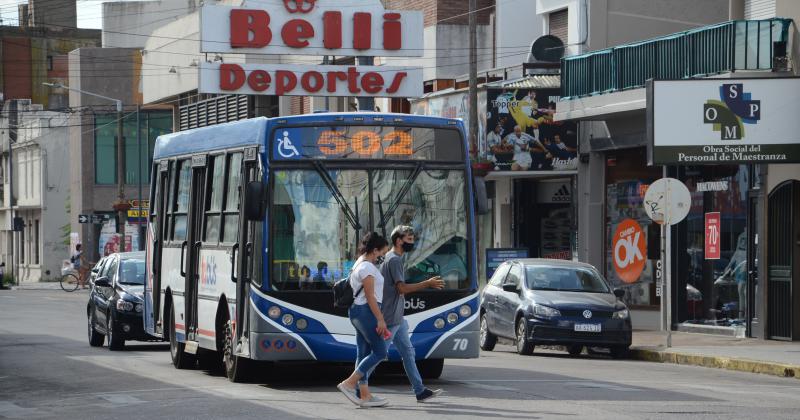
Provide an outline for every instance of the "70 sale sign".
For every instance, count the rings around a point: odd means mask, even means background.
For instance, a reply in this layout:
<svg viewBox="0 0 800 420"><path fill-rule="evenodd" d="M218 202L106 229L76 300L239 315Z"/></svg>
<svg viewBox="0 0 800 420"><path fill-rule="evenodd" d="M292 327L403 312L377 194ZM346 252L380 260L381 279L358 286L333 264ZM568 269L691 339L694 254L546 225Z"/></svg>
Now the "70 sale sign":
<svg viewBox="0 0 800 420"><path fill-rule="evenodd" d="M705 259L710 260L720 259L721 253L720 239L721 235L721 227L720 212L710 212L705 214Z"/></svg>
<svg viewBox="0 0 800 420"><path fill-rule="evenodd" d="M624 219L617 227L613 236L613 262L616 273L625 283L634 283L639 279L645 267L646 259L646 237L640 225L634 219Z"/></svg>

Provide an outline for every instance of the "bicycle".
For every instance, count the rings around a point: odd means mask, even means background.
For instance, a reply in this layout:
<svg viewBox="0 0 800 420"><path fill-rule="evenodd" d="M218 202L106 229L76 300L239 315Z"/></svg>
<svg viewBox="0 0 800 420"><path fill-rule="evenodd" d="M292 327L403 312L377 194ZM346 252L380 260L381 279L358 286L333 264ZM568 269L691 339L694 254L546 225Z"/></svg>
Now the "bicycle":
<svg viewBox="0 0 800 420"><path fill-rule="evenodd" d="M79 279L74 271L69 271L62 275L60 282L60 286L64 291L68 292L72 292L78 289L79 285Z"/></svg>

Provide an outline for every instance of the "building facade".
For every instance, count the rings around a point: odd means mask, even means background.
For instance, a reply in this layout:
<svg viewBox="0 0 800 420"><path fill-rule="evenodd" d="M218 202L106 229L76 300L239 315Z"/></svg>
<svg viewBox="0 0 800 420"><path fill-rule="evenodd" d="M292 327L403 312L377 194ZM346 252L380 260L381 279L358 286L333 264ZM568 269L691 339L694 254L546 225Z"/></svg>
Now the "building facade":
<svg viewBox="0 0 800 420"><path fill-rule="evenodd" d="M564 59L562 63L562 99L557 106L556 120L579 122L579 220L578 251L580 259L601 268L614 285L627 291L625 300L633 309L634 327L656 329L662 323L681 330L780 339L797 339L798 322L784 322L798 317L791 309L792 293L770 293L775 272L792 273L779 281L791 283L797 276L792 257L797 250L776 255L769 228L783 208L792 202L800 170L796 164L761 164L745 161L691 164L676 162L653 166L647 152L653 147L648 115L670 111L653 108L646 86L648 79L733 78L775 78L797 75L797 33L792 21L799 16L795 2L770 2L732 1L713 12L686 7L682 12L695 14L682 20L707 25L640 42L628 38L620 45L613 36L603 34L602 23L589 32L588 43L601 49ZM660 259L660 228L645 214L644 195L649 185L666 175L681 180L688 188L692 199L687 219L671 228L667 264ZM642 263L632 264L620 255L621 227L634 226L642 241ZM668 267L671 288L670 303L672 319L662 321L660 277ZM711 256L704 244L710 218L720 232L719 256ZM620 15L630 18L636 9L628 5L625 13L611 11L614 2L609 1L607 16ZM595 30L600 30L600 42L594 45ZM592 25L592 1L589 7L590 29ZM780 255L788 261L775 262Z"/></svg>
<svg viewBox="0 0 800 420"><path fill-rule="evenodd" d="M0 262L6 262L6 274L18 282L34 282L59 278L62 261L68 258L69 232L66 228L69 216L69 184L65 175L69 171L68 148L68 114L44 110L42 105L32 104L30 100L12 100L5 102L0 120L0 143L2 150L2 189L0 209Z"/></svg>

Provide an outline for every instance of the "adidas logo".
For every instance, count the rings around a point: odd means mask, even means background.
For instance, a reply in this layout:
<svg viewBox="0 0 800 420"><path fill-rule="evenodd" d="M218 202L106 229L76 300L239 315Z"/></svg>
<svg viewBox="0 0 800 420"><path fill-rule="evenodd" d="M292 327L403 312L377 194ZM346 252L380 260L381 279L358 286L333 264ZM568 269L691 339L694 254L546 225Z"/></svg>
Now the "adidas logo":
<svg viewBox="0 0 800 420"><path fill-rule="evenodd" d="M562 185L554 194L552 198L552 202L567 202L571 201L571 195L569 190L566 184L562 184Z"/></svg>

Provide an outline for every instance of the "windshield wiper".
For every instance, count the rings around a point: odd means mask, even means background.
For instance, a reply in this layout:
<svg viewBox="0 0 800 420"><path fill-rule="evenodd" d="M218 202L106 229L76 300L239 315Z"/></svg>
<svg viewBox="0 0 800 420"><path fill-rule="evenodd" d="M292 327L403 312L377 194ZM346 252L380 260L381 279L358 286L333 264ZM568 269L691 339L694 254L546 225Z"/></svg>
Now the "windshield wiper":
<svg viewBox="0 0 800 420"><path fill-rule="evenodd" d="M348 204L345 198L329 174L322 162L314 160L313 163L316 170L344 213L348 221L358 234L362 227L359 222L357 214L354 213Z"/></svg>
<svg viewBox="0 0 800 420"><path fill-rule="evenodd" d="M419 161L415 167L414 171L401 188L397 195L396 199L390 205L385 214L381 210L381 219L378 226L385 231L386 224L399 206L402 200L408 192L416 179L423 170L423 164Z"/></svg>

